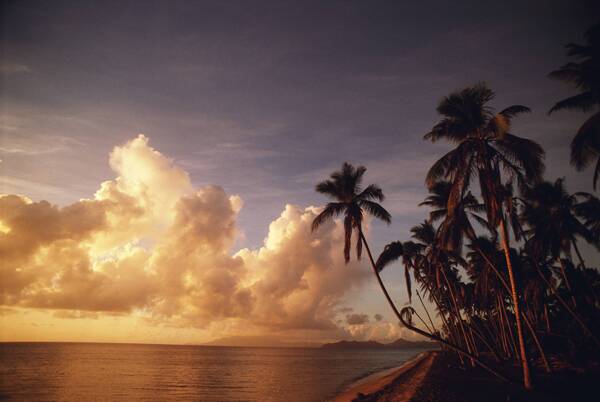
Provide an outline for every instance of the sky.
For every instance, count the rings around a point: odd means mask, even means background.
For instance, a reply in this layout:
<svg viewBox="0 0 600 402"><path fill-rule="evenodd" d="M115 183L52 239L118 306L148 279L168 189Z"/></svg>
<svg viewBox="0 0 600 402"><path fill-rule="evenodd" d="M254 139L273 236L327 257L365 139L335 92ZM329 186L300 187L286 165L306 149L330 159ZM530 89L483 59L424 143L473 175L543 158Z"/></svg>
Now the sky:
<svg viewBox="0 0 600 402"><path fill-rule="evenodd" d="M131 341L153 343L200 343L243 336L298 344L347 338L388 340L413 336L396 323L364 261L343 265L339 221L311 235L309 224L325 200L313 187L346 161L367 166L366 182L379 184L387 195L384 205L394 216L391 226L371 221L367 233L375 254L392 240L408 240L409 228L426 218L427 210L417 205L427 195L423 180L430 165L448 149L448 144L423 142L422 137L438 120L436 103L449 92L483 81L496 91L495 108L522 103L534 111L514 121L513 133L538 141L546 150L546 178L566 177L569 191L591 191L591 172L576 173L568 164L568 144L577 127L589 116L576 112L546 113L556 101L575 93L573 89L546 76L566 61L564 44L581 41L598 10L592 1L557 1L501 2L283 1L229 1L2 1L1 25L0 194L13 195L0 198L1 231L0 340ZM399 306L408 302L399 263L382 274Z"/></svg>

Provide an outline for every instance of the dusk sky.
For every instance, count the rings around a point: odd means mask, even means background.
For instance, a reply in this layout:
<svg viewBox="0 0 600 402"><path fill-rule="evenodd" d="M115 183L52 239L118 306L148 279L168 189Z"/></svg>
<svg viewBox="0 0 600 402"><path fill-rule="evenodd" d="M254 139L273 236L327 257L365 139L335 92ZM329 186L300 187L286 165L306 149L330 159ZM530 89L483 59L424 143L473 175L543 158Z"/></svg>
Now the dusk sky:
<svg viewBox="0 0 600 402"><path fill-rule="evenodd" d="M372 247L377 254L388 241L409 239L409 228L426 218L428 210L417 205L427 194L423 179L430 165L450 147L423 141L422 137L439 119L435 109L440 97L483 80L498 94L492 104L498 108L521 103L534 111L515 120L512 132L539 142L546 150L546 178L564 177L569 191L591 191L591 170L578 174L569 165L569 141L588 114L562 111L547 116L552 104L576 92L547 74L567 62L564 44L579 42L599 11L593 1L413 2L389 1L187 1L2 1L1 26L0 193L22 196L1 198L0 340L69 340L189 343L243 335L301 343L345 338L390 340L411 334L397 325L366 264L343 265L340 224L332 224L311 235L310 222L326 200L313 186L346 161L367 166L366 183L379 183L387 197L383 204L394 216L390 227L376 222L368 227ZM408 301L399 263L383 274L400 306Z"/></svg>

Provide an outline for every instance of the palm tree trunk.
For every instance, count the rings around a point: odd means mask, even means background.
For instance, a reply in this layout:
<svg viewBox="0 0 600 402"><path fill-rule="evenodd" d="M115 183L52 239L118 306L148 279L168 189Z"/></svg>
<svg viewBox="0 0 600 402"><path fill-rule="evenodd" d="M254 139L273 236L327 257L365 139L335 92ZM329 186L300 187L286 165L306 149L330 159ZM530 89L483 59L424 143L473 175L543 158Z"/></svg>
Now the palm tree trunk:
<svg viewBox="0 0 600 402"><path fill-rule="evenodd" d="M371 263L371 266L376 277L380 287L386 298L394 313L399 320L401 320L401 316L389 294L383 282L377 269L369 247L365 237L362 231L362 228L359 227L358 229L360 237L364 245Z"/></svg>
<svg viewBox="0 0 600 402"><path fill-rule="evenodd" d="M469 337L471 344L473 353L477 356L479 356L479 354L473 333L473 328L472 323L469 323L468 325L469 333Z"/></svg>
<svg viewBox="0 0 600 402"><path fill-rule="evenodd" d="M441 317L443 324L448 330L448 337L451 343L459 344L460 342L458 341L459 337L456 333L455 335L456 330L450 323L446 318L440 303L436 294L430 287L426 287L432 296L436 305L440 317ZM464 366L463 355L457 352L461 365ZM446 345L441 345L444 346Z"/></svg>
<svg viewBox="0 0 600 402"><path fill-rule="evenodd" d="M562 305L571 315L581 327L586 334L593 340L596 345L600 347L600 341L578 315L575 311L572 310L566 301L562 298L558 292L550 282L545 277L541 271L536 259L534 259L534 265L538 274L552 293Z"/></svg>
<svg viewBox="0 0 600 402"><path fill-rule="evenodd" d="M451 298L452 303L455 310L455 316L458 322L459 328L461 329L467 350L471 353L473 353L471 346L469 342L467 334L464 327L462 319L460 315L460 311L458 308L457 302L451 285L443 267L440 264L439 270L440 270L448 288ZM474 366L474 362L472 359L471 362L472 366Z"/></svg>
<svg viewBox="0 0 600 402"><path fill-rule="evenodd" d="M484 363L477 357L469 352L451 343L436 335L428 333L412 325L408 322L404 320L402 316L400 316L400 320L404 326L413 331L423 336L438 342L446 346L450 349L474 361L481 367L485 370L504 381L511 382L506 377L494 370L490 367Z"/></svg>
<svg viewBox="0 0 600 402"><path fill-rule="evenodd" d="M529 364L523 335L519 302L517 291L510 254L510 249L504 216L501 216L500 223L501 240L504 251L511 288L511 294L513 302L514 313L517 326L517 331L522 365L524 386L528 390L533 388Z"/></svg>
<svg viewBox="0 0 600 402"><path fill-rule="evenodd" d="M547 373L551 373L553 371L552 370L546 357L541 344L537 336L534 336L533 338L540 353L545 369ZM535 331L529 319L527 319L524 315L524 321L530 332L534 335Z"/></svg>
<svg viewBox="0 0 600 402"><path fill-rule="evenodd" d="M504 352L507 357L512 357L512 356L505 331L502 312L499 299L500 296L498 294L497 308L496 306L497 312L497 319L496 319L498 326L498 331Z"/></svg>
<svg viewBox="0 0 600 402"><path fill-rule="evenodd" d="M560 296L558 292L554 287L545 277L541 271L537 258L534 253L530 253L531 259L538 274L543 281L550 290L552 294L556 297L563 306L579 324L587 335L590 336L596 345L600 347L600 341L595 335L577 314L577 313L570 308L564 299ZM581 263L583 264L583 260L576 245L576 242L572 239L573 244ZM521 234L525 241L525 245L529 244L529 241L524 233L521 230Z"/></svg>
<svg viewBox="0 0 600 402"><path fill-rule="evenodd" d="M558 258L560 263L561 273L564 279L566 287L569 292L571 299L574 308L577 308L577 304L573 294L573 292L569 281L567 275L564 262L559 256Z"/></svg>
<svg viewBox="0 0 600 402"><path fill-rule="evenodd" d="M501 298L501 303L504 322L506 329L507 334L508 332L508 338L511 348L512 346L511 353L515 355L516 360L520 362L520 355L517 349L516 343L514 337L513 329L509 320L504 300L505 299Z"/></svg>
<svg viewBox="0 0 600 402"><path fill-rule="evenodd" d="M482 333L475 328L474 327L474 322L472 322L470 326L470 329L471 333L475 335L487 348L492 354L497 362L501 361L501 359L498 353L497 352L491 345Z"/></svg>
<svg viewBox="0 0 600 402"><path fill-rule="evenodd" d="M572 242L572 243L577 255L580 262L581 267L584 271L586 268L585 263L580 252L575 239L573 237Z"/></svg>
<svg viewBox="0 0 600 402"><path fill-rule="evenodd" d="M521 315L526 324L527 328L532 336L540 354L547 372L552 372L546 356L545 352L537 335L534 328L530 323L526 316L521 311ZM509 287L505 280L492 262L487 256L478 246L475 247L478 252L484 259L496 275L507 292L508 294L512 294ZM511 335L512 337L512 330Z"/></svg>
<svg viewBox="0 0 600 402"><path fill-rule="evenodd" d="M512 359L513 355L506 330L504 323L504 314L502 306L500 299L500 296L498 296L498 318L499 322L498 323L501 333L502 340L506 355Z"/></svg>
<svg viewBox="0 0 600 402"><path fill-rule="evenodd" d="M437 331L430 315L427 308L426 308L418 290L417 288L416 291L416 292L421 304L425 311L427 315L432 327L434 332Z"/></svg>

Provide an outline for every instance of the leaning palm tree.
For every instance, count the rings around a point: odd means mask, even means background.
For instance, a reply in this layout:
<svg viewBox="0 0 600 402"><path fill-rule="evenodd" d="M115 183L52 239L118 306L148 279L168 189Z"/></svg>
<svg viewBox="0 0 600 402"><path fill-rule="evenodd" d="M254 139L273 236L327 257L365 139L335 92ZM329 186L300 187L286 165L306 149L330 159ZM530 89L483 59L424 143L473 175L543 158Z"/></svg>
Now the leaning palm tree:
<svg viewBox="0 0 600 402"><path fill-rule="evenodd" d="M389 224L392 216L378 202L384 201L384 195L380 187L374 184L369 185L363 189L362 181L366 168L362 166L355 167L348 163L344 163L340 171L336 171L330 175L330 179L323 181L316 185L316 191L331 198L336 201L329 202L313 221L312 226L313 231L326 222L340 215L344 215L344 259L347 264L350 259L351 242L353 232L357 233L356 253L357 259L361 258L362 246L365 246L371 265L382 291L395 314L400 320L400 313L391 298L380 276L362 229L363 219L365 212Z"/></svg>
<svg viewBox="0 0 600 402"><path fill-rule="evenodd" d="M510 134L511 121L516 115L530 111L526 106L513 105L496 114L488 104L494 97L494 92L482 83L448 95L439 103L437 110L443 117L424 138L433 141L444 139L456 144L456 147L434 163L427 175L426 183L430 188L442 178L453 182L448 199L447 216L452 216L467 192L474 177L478 177L481 194L487 211L487 221L491 228L499 227L502 249L503 247L511 288L511 296L514 308L525 387L532 388L531 378L522 328L518 292L511 261L506 217L503 209L506 198L506 192L502 179L515 180L521 185L532 182L540 181L544 167L543 160L544 151L536 142Z"/></svg>
<svg viewBox="0 0 600 402"><path fill-rule="evenodd" d="M550 73L550 77L573 84L580 92L579 94L569 97L558 102L550 109L549 113L565 109L573 109L587 112L598 108L600 104L600 22L589 29L586 33L586 45L580 45L572 43L567 45L567 55L577 60L566 64ZM595 166L593 182L594 190L600 175L600 111L596 111L579 129L571 143L571 163L579 172L595 162Z"/></svg>

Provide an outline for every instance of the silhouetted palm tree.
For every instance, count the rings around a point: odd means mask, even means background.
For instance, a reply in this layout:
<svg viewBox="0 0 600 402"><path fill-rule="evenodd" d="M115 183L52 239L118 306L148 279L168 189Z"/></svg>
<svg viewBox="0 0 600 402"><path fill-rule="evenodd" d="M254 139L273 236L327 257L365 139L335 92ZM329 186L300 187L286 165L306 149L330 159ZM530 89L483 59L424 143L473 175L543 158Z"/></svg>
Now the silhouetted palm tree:
<svg viewBox="0 0 600 402"><path fill-rule="evenodd" d="M392 216L376 201L383 201L384 195L380 187L374 184L369 185L363 189L361 185L366 168L362 166L355 167L348 163L344 163L340 171L336 171L330 175L330 179L323 181L316 185L316 191L336 200L327 204L323 210L312 222L313 231L329 220L341 215L344 215L344 230L345 234L344 249L344 256L346 263L350 260L350 255L352 232L357 231L357 241L356 246L357 258L361 259L362 247L364 243L374 273L387 300L396 315L400 320L400 313L389 295L374 261L362 229L364 212L389 224Z"/></svg>
<svg viewBox="0 0 600 402"><path fill-rule="evenodd" d="M564 179L558 179L553 183L545 181L523 189L522 194L523 204L521 220L527 227L525 234L529 237L528 241L532 244L531 250L536 253L538 258L549 254L554 259L560 262L561 253L567 258L571 259L571 248L575 249L580 259L580 264L584 263L577 247L577 237L590 240L591 236L587 228L576 218L576 210L578 203L577 195L567 193L564 183ZM567 287L571 290L567 274L563 269L563 274Z"/></svg>
<svg viewBox="0 0 600 402"><path fill-rule="evenodd" d="M449 216L447 207L452 186L452 183L447 181L441 181L434 184L429 190L430 194L419 206L425 205L434 208L430 213L430 220L435 221L443 218L443 220L437 231L437 237L438 245L444 249L456 251L462 249L463 238L466 237L472 240L476 237L475 230L470 222L470 218L475 220L483 226L488 227L487 221L478 215L477 212L485 212L485 206L479 202L469 191L458 201L453 214Z"/></svg>
<svg viewBox="0 0 600 402"><path fill-rule="evenodd" d="M453 93L442 99L436 110L444 117L424 138L433 141L445 139L458 145L435 163L427 174L426 183L430 188L442 178L450 180L452 185L448 199L447 214L452 217L468 189L472 178L478 176L481 193L486 209L488 222L492 228L500 227L500 236L509 276L518 335L525 387L530 389L532 386L521 322L518 291L510 258L510 249L505 216L502 209L506 196L502 180L502 172L510 180L516 179L520 185L541 180L544 166L542 162L544 151L537 143L514 135L509 132L512 118L530 110L522 105L513 105L496 114L488 104L494 97L494 92L484 84L478 84Z"/></svg>
<svg viewBox="0 0 600 402"><path fill-rule="evenodd" d="M600 22L589 29L586 33L586 45L580 45L572 43L567 45L567 55L577 60L564 65L557 70L550 73L551 77L573 84L581 93L559 101L550 109L549 113L565 109L574 109L586 112L593 110L600 105ZM578 170L582 170L592 163L596 164L594 172L593 185L595 190L600 172L600 111L596 111L579 129L571 143L571 164Z"/></svg>
<svg viewBox="0 0 600 402"><path fill-rule="evenodd" d="M576 196L584 199L574 206L577 216L582 219L591 236L591 240L595 243L597 247L600 245L600 199L599 199L588 193L581 192L576 194Z"/></svg>

